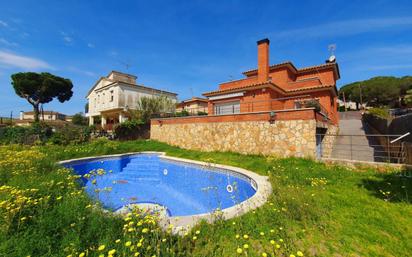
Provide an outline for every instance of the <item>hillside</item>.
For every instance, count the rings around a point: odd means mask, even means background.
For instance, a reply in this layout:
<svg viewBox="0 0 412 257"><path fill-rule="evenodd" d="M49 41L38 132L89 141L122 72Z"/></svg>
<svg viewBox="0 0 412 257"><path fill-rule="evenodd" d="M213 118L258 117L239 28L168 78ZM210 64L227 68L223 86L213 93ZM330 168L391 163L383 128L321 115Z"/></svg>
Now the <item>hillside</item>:
<svg viewBox="0 0 412 257"><path fill-rule="evenodd" d="M378 76L367 80L361 81L356 82L345 85L339 89L339 97L342 101L344 92L347 101L351 100L355 102L360 102L360 92L362 92L362 102L368 102L369 105L374 106L388 105L395 106L399 104L399 97L405 94L407 90L412 88L412 76L397 77L387 76Z"/></svg>

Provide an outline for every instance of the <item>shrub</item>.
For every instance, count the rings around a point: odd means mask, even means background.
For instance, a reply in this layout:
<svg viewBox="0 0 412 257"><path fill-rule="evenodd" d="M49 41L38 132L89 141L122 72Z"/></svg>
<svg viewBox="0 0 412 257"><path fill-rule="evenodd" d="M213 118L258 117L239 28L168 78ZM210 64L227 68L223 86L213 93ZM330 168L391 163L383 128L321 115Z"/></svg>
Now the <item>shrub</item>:
<svg viewBox="0 0 412 257"><path fill-rule="evenodd" d="M66 145L71 143L75 144L82 143L89 141L92 128L88 127L83 127L66 125L66 126L55 131L49 140L50 143L60 145Z"/></svg>
<svg viewBox="0 0 412 257"><path fill-rule="evenodd" d="M390 117L388 109L384 108L372 108L368 110L368 113L374 116L375 116L385 119L391 118Z"/></svg>
<svg viewBox="0 0 412 257"><path fill-rule="evenodd" d="M131 140L136 139L147 138L149 137L149 133L150 124L146 124L141 121L131 120L124 122L117 125L114 130L115 138L121 140Z"/></svg>
<svg viewBox="0 0 412 257"><path fill-rule="evenodd" d="M37 142L45 142L52 134L52 128L46 124L42 123L34 123L33 125L26 127L19 127L19 126L0 128L0 144L33 144Z"/></svg>
<svg viewBox="0 0 412 257"><path fill-rule="evenodd" d="M209 114L206 112L200 111L197 113L199 116L204 116Z"/></svg>
<svg viewBox="0 0 412 257"><path fill-rule="evenodd" d="M176 114L174 114L178 117L180 117L189 116L189 112L187 110L183 110L180 112L176 112Z"/></svg>
<svg viewBox="0 0 412 257"><path fill-rule="evenodd" d="M321 107L319 102L315 100L310 100L305 102L305 107L308 108L315 108L316 113L317 112L320 112L321 111Z"/></svg>

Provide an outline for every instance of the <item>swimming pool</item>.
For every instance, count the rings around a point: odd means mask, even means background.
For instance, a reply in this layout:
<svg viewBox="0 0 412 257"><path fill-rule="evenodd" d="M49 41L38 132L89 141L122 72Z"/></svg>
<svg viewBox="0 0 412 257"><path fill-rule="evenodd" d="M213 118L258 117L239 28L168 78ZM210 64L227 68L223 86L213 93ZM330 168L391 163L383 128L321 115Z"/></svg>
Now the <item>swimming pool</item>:
<svg viewBox="0 0 412 257"><path fill-rule="evenodd" d="M230 209L255 197L258 190L267 187L267 183L262 185L262 176L234 167L211 164L164 156L164 153L135 153L121 155L98 157L65 161L61 162L63 166L73 169L78 175L82 175L81 182L90 196L101 203L105 209L116 211L131 204L154 204L166 207L168 217L197 216L220 210ZM92 171L105 174L93 176L87 179L83 176Z"/></svg>

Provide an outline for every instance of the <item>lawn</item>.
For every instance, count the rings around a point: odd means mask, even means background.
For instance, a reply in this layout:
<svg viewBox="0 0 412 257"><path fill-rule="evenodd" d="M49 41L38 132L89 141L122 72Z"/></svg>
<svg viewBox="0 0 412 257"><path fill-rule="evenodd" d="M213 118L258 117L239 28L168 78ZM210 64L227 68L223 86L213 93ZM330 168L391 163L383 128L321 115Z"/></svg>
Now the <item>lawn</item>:
<svg viewBox="0 0 412 257"><path fill-rule="evenodd" d="M326 165L312 160L292 158L283 159L230 153L188 151L154 141L138 141L120 142L100 140L88 144L61 146L48 145L28 147L14 145L0 147L0 256L201 256L409 256L412 251L412 180L399 176L399 171L377 170L366 168L349 169L341 166ZM225 221L220 219L214 225L200 224L184 237L174 236L157 228L155 217L144 216L137 212L123 219L103 212L92 203L77 182L77 177L69 171L56 165L55 161L79 157L149 150L154 151L163 151L172 156L236 166L269 176L273 191L270 201L262 207L237 218Z"/></svg>

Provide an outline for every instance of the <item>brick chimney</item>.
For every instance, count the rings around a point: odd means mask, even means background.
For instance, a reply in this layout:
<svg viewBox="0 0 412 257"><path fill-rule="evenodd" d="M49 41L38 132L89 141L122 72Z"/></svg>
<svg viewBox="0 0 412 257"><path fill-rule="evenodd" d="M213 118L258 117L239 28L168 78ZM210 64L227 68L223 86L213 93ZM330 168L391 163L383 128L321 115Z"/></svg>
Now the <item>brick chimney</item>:
<svg viewBox="0 0 412 257"><path fill-rule="evenodd" d="M266 38L261 40L257 41L258 51L258 81L260 82L264 82L268 81L269 73L269 43L270 43L269 39Z"/></svg>

